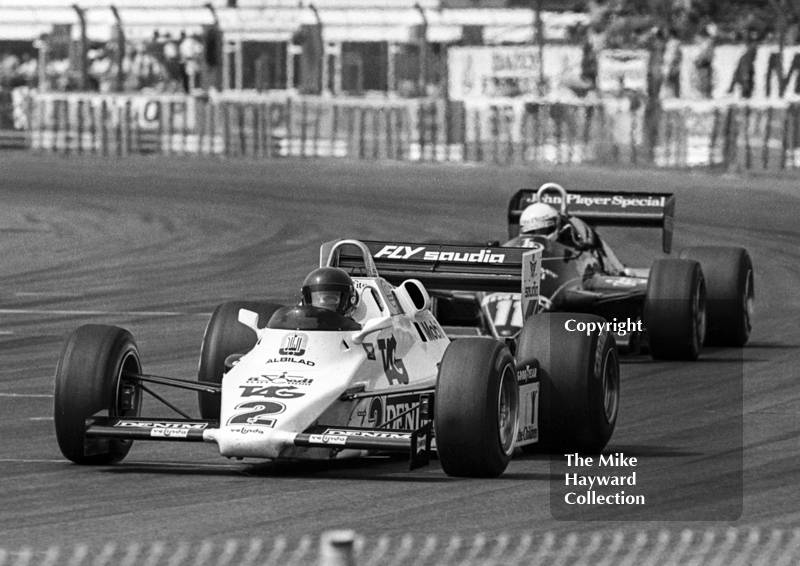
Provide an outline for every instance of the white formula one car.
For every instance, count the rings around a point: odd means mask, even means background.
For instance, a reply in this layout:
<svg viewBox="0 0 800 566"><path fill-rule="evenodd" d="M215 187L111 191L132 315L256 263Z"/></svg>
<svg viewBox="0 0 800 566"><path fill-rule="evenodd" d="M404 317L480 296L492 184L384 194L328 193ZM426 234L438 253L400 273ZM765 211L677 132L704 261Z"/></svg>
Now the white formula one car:
<svg viewBox="0 0 800 566"><path fill-rule="evenodd" d="M228 458L317 459L356 457L376 452L409 453L411 469L428 463L433 442L443 469L451 476L494 477L504 472L515 449L596 453L604 449L615 427L619 401L619 365L615 339L607 331L567 332L563 325L568 316L587 323L602 320L592 315L556 313L536 314L542 248L488 248L343 240L322 245L320 268L334 268L354 283L353 310L350 317L310 304L286 307L260 302L231 302L219 306L210 320L203 341L198 381L145 374L135 341L128 331L114 326L86 325L76 329L64 346L56 372L55 421L58 444L65 457L78 464L109 465L123 460L135 440L213 443ZM444 289L521 291L527 318L514 346L515 358L504 341L486 337L469 337L451 341L432 314L427 286ZM155 392L153 383L198 391L201 418L193 418ZM141 418L142 394L153 395L177 413L177 418Z"/></svg>

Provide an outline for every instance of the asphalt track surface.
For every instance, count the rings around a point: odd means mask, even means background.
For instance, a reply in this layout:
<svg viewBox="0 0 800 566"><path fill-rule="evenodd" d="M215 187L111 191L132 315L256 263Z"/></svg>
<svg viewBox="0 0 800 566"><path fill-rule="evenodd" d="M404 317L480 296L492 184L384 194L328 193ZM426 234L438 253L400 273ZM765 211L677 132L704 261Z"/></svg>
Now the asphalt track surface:
<svg viewBox="0 0 800 566"><path fill-rule="evenodd" d="M385 535L448 536L615 531L630 533L640 529L782 529L800 527L800 244L800 190L795 180L650 171L622 171L586 168L513 168L290 160L261 162L202 159L131 158L123 160L2 153L0 161L0 547L163 540L212 541L280 536L291 542L333 528L352 528L369 539ZM405 460L380 458L336 463L271 463L228 461L217 454L214 445L138 442L124 462L114 467L86 468L64 461L55 442L52 418L53 375L63 341L74 328L88 322L123 325L137 338L146 372L194 378L203 330L213 307L228 299L296 300L303 276L318 263L318 244L339 237L406 241L502 239L507 199L517 188L554 180L572 188L670 190L678 195L675 247L697 244L738 244L750 250L756 270L757 318L750 344L743 350L710 349L699 363L661 363L638 357L623 361L621 407L617 429L607 451L638 457L639 484L628 492L646 495L645 507L622 506L599 516L567 509L554 497L565 478L544 456L515 458L502 478L491 480L449 479L437 464L408 473ZM660 254L660 235L653 231L604 230L619 256L630 265L648 266ZM169 398L195 411L194 395L178 393Z"/></svg>

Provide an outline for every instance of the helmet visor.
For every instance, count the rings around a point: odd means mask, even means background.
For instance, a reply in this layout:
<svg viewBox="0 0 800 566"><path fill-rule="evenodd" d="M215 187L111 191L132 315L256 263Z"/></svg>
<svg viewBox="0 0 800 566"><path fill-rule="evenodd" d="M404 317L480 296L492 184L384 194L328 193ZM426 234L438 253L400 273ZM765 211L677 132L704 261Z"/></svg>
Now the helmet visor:
<svg viewBox="0 0 800 566"><path fill-rule="evenodd" d="M345 301L344 293L338 291L328 290L319 290L317 291L311 291L310 295L311 301L311 305L337 312L341 312L344 308L343 302Z"/></svg>

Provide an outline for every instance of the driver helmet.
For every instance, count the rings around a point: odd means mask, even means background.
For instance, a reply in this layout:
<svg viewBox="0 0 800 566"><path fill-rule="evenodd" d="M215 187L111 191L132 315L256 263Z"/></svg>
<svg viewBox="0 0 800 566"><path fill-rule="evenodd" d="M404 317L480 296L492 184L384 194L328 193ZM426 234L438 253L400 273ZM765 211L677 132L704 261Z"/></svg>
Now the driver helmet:
<svg viewBox="0 0 800 566"><path fill-rule="evenodd" d="M348 317L356 307L358 300L358 295L351 277L342 269L334 267L324 267L313 270L305 279L302 288L302 304L322 308L336 312Z"/></svg>
<svg viewBox="0 0 800 566"><path fill-rule="evenodd" d="M558 231L560 220L559 213L551 206L540 202L536 202L528 206L522 213L520 219L520 230L522 234L531 236L538 235L548 237L555 235Z"/></svg>

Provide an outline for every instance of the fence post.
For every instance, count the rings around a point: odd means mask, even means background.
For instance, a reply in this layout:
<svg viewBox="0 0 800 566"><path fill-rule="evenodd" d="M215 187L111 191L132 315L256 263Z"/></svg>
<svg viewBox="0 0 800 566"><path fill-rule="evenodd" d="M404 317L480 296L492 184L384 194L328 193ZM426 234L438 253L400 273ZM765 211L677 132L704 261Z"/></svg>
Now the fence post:
<svg viewBox="0 0 800 566"><path fill-rule="evenodd" d="M766 122L763 135L762 156L762 168L767 170L769 159L769 147L772 130L772 126L773 110L771 106L767 108L766 117Z"/></svg>
<svg viewBox="0 0 800 566"><path fill-rule="evenodd" d="M331 123L330 148L330 153L331 157L337 157L336 151L338 139L338 130L339 110L339 106L334 102L331 109Z"/></svg>
<svg viewBox="0 0 800 566"><path fill-rule="evenodd" d="M355 532L351 530L335 530L322 533L320 540L319 557L318 566L356 566L354 546L355 538Z"/></svg>
<svg viewBox="0 0 800 566"><path fill-rule="evenodd" d="M314 129L313 157L321 157L320 152L321 134L320 130L321 128L321 118L324 108L323 104L319 103L315 105L315 110L314 114L315 118ZM332 150L331 155L332 157Z"/></svg>
<svg viewBox="0 0 800 566"><path fill-rule="evenodd" d="M386 108L382 109L380 114L381 120L381 132L382 130L381 142L384 152L385 159L393 159L393 153L392 155L393 148L391 140L391 119L392 107L388 105Z"/></svg>
<svg viewBox="0 0 800 566"><path fill-rule="evenodd" d="M382 137L380 133L381 122L380 117L382 114L382 108L372 108L370 109L372 124L372 153L371 157L374 159L381 159L381 141Z"/></svg>
<svg viewBox="0 0 800 566"><path fill-rule="evenodd" d="M129 155L130 149L130 100L126 98L122 101L120 125L121 128L120 153L123 157Z"/></svg>
<svg viewBox="0 0 800 566"><path fill-rule="evenodd" d="M364 159L366 154L366 109L362 107L358 109L359 122L358 133L359 140L358 147L358 159Z"/></svg>
<svg viewBox="0 0 800 566"><path fill-rule="evenodd" d="M273 158L273 113L276 106L271 103L265 103L266 112L265 121L265 132L266 154L267 158Z"/></svg>

